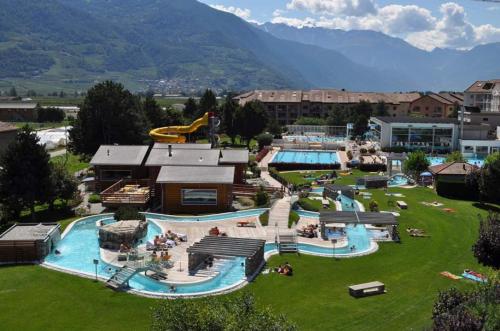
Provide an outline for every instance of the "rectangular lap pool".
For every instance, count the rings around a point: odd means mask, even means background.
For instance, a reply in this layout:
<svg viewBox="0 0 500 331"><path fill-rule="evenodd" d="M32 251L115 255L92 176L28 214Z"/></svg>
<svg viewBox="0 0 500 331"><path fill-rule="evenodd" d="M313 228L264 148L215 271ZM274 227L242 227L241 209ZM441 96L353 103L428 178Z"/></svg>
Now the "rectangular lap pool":
<svg viewBox="0 0 500 331"><path fill-rule="evenodd" d="M285 150L277 153L273 159L271 163L288 163L311 164L334 164L339 163L339 160L337 152L321 151L312 151L290 150Z"/></svg>

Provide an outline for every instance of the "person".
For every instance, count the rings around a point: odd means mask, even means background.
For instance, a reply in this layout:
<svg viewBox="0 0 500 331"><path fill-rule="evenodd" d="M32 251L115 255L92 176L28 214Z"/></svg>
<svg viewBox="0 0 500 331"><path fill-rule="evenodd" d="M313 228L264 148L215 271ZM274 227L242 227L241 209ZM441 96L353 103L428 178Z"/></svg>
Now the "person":
<svg viewBox="0 0 500 331"><path fill-rule="evenodd" d="M170 291L171 293L175 293L176 291L176 287L173 285L170 286Z"/></svg>
<svg viewBox="0 0 500 331"><path fill-rule="evenodd" d="M55 253L56 255L60 255L62 253L57 249L56 248Z"/></svg>

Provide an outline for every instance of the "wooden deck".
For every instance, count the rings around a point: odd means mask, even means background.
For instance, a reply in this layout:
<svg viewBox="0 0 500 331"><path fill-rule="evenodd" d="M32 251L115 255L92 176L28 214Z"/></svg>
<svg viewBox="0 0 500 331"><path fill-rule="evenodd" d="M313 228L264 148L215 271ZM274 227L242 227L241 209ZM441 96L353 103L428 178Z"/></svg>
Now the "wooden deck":
<svg viewBox="0 0 500 331"><path fill-rule="evenodd" d="M113 206L128 205L143 206L147 204L151 198L154 188L147 179L143 180L130 180L121 180L111 186L102 192L101 193L101 198L103 206L109 207Z"/></svg>

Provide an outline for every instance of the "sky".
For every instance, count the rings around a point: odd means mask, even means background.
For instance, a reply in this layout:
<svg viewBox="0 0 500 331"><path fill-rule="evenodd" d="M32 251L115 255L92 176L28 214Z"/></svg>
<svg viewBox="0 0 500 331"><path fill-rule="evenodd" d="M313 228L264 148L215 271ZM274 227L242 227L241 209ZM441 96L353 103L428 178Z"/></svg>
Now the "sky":
<svg viewBox="0 0 500 331"><path fill-rule="evenodd" d="M500 0L483 1L479 0L451 0L447 1L429 0L414 0L410 1L396 0L199 0L219 10L230 12L250 22L259 23L269 22L285 24L299 28L306 27L320 27L332 29L353 30L372 30L382 32L388 35L400 38L419 48L430 51L435 48L469 49L481 44L500 42Z"/></svg>

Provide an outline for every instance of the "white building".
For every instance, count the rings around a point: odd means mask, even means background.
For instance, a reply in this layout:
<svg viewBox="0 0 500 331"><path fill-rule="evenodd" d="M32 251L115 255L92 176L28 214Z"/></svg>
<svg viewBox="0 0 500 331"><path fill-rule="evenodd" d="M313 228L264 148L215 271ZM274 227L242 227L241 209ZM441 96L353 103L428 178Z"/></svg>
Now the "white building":
<svg viewBox="0 0 500 331"><path fill-rule="evenodd" d="M496 80L482 81L477 81L464 91L464 106L467 108L473 108L478 109L482 112L500 112L500 79L494 79Z"/></svg>

